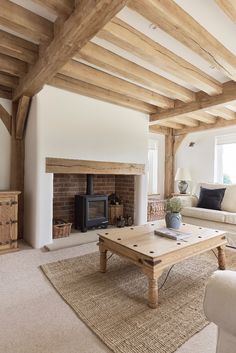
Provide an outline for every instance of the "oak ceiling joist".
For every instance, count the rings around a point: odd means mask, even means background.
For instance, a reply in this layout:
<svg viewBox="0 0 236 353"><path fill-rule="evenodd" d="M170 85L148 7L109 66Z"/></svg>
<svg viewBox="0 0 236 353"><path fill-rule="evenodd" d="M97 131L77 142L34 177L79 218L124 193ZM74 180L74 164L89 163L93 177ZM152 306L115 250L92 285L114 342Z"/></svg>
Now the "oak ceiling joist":
<svg viewBox="0 0 236 353"><path fill-rule="evenodd" d="M198 121L210 124L212 124L216 122L216 118L210 114L203 111L199 111L201 112L196 112L185 115L187 117L189 117Z"/></svg>
<svg viewBox="0 0 236 353"><path fill-rule="evenodd" d="M38 15L37 15L21 6L18 5L8 0L1 0L0 23L1 25L6 27L16 32L25 36L35 42L38 43L45 41L53 37L53 23Z"/></svg>
<svg viewBox="0 0 236 353"><path fill-rule="evenodd" d="M66 64L60 71L61 74L101 87L125 95L129 96L133 98L138 99L147 103L164 107L162 108L173 107L174 105L174 101L168 98L146 89L111 75L99 70L93 68L87 65L72 60Z"/></svg>
<svg viewBox="0 0 236 353"><path fill-rule="evenodd" d="M168 135L170 133L170 129L168 128L167 128L160 126L156 125L154 126L150 126L149 128L149 132L154 133L162 134L164 135Z"/></svg>
<svg viewBox="0 0 236 353"><path fill-rule="evenodd" d="M180 130L184 128L184 126L178 123L171 121L159 121L155 124L162 126L178 130L179 128Z"/></svg>
<svg viewBox="0 0 236 353"><path fill-rule="evenodd" d="M221 84L190 63L175 54L135 29L124 22L116 18L109 23L99 32L97 36L108 41L148 62L175 76L201 90L211 95L218 94L222 92Z"/></svg>
<svg viewBox="0 0 236 353"><path fill-rule="evenodd" d="M125 78L132 80L151 89L155 89L160 91L169 97L174 99L178 99L182 101L187 102L195 100L195 93L171 81L128 60L123 58L122 57L107 50L96 44L89 42L85 47L81 49L80 53L75 57L79 59L81 58L86 61L94 65L98 66L115 74L121 75Z"/></svg>
<svg viewBox="0 0 236 353"><path fill-rule="evenodd" d="M211 129L215 129L227 127L232 126L236 126L236 119L234 120L226 120L222 118L218 118L215 124L200 123L198 127L192 128L185 128L181 130L174 130L174 134L175 136L185 134L197 132Z"/></svg>
<svg viewBox="0 0 236 353"><path fill-rule="evenodd" d="M8 56L3 54L0 54L0 71L14 76L21 77L25 75L27 71L28 67L26 63L14 58Z"/></svg>
<svg viewBox="0 0 236 353"><path fill-rule="evenodd" d="M228 17L230 17L233 22L236 23L236 4L235 0L215 0L216 2L219 6L225 13Z"/></svg>
<svg viewBox="0 0 236 353"><path fill-rule="evenodd" d="M186 12L172 0L159 1L155 0L132 0L129 6L173 37L201 56L219 70L223 72L227 76L236 81L236 57L203 27Z"/></svg>
<svg viewBox="0 0 236 353"><path fill-rule="evenodd" d="M12 118L12 117L0 103L0 118L3 122L9 132L10 136L11 134Z"/></svg>
<svg viewBox="0 0 236 353"><path fill-rule="evenodd" d="M31 64L35 62L38 56L38 46L35 44L20 38L16 36L6 32L0 30L0 53L16 58L25 62Z"/></svg>
<svg viewBox="0 0 236 353"><path fill-rule="evenodd" d="M18 78L13 76L8 75L3 73L0 73L0 85L5 86L11 88L13 88L17 86L18 82Z"/></svg>
<svg viewBox="0 0 236 353"><path fill-rule="evenodd" d="M176 117L168 121L174 122L178 122L177 123L185 125L191 127L195 127L199 126L199 124L195 119L188 117Z"/></svg>
<svg viewBox="0 0 236 353"><path fill-rule="evenodd" d="M0 85L0 98L4 98L7 99L12 100L12 89L5 86Z"/></svg>
<svg viewBox="0 0 236 353"><path fill-rule="evenodd" d="M54 38L49 45L45 48L44 55L38 59L36 63L31 67L29 71L21 81L19 85L14 92L14 97L14 101L23 95L32 96L40 90L42 86L50 80L65 64L72 57L108 22L126 5L127 0L80 0L72 13L57 32Z"/></svg>
<svg viewBox="0 0 236 353"><path fill-rule="evenodd" d="M223 91L221 94L214 96L209 96L201 92L197 92L197 98L196 102L184 103L176 101L174 108L165 110L161 109L155 114L151 114L150 120L151 124L155 124L156 121L170 118L174 117L183 116L190 113L199 112L207 110L208 108L224 104L236 100L236 84L234 81L230 81L223 84Z"/></svg>
<svg viewBox="0 0 236 353"><path fill-rule="evenodd" d="M236 113L233 111L227 108L221 107L212 107L214 108L210 108L206 111L213 115L219 117L221 117L226 120L231 120L236 119Z"/></svg>
<svg viewBox="0 0 236 353"><path fill-rule="evenodd" d="M93 98L103 101L119 105L139 111L150 114L152 112L156 111L156 107L147 103L140 101L130 97L119 94L109 90L107 90L85 82L61 75L58 75L52 79L49 83L52 86L76 93Z"/></svg>
<svg viewBox="0 0 236 353"><path fill-rule="evenodd" d="M46 9L58 16L66 16L70 15L73 10L74 6L75 0L46 0L48 1L42 0L33 0L33 2L37 3L43 7L48 8Z"/></svg>

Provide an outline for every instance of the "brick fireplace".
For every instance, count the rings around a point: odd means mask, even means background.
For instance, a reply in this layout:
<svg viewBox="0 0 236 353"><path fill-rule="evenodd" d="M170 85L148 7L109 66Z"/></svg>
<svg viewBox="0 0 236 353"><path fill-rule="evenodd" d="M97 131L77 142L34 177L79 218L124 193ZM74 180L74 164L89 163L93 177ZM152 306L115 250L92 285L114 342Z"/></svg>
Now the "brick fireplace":
<svg viewBox="0 0 236 353"><path fill-rule="evenodd" d="M61 219L74 224L74 198L76 194L85 194L87 181L86 174L77 174L55 173L53 180L53 218L57 219ZM134 220L135 212L135 175L113 175L109 174L97 175L95 173L93 180L93 190L95 194L104 194L109 195L113 193L117 194L121 200L124 208L124 216L131 216Z"/></svg>

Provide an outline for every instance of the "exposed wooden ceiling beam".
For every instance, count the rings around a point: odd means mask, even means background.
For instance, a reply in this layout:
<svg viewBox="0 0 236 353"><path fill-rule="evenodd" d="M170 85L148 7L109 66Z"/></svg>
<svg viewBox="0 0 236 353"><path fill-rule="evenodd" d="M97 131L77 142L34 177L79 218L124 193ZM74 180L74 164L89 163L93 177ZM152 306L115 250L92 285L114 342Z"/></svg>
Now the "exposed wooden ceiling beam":
<svg viewBox="0 0 236 353"><path fill-rule="evenodd" d="M175 129L183 129L184 127L185 126L176 122L170 121L166 121L166 120L164 121L159 121L155 124L162 126Z"/></svg>
<svg viewBox="0 0 236 353"><path fill-rule="evenodd" d="M61 74L101 87L121 94L129 96L154 105L161 106L164 108L170 107L174 105L174 101L166 97L160 95L156 93L121 79L86 65L73 60L69 61L60 71Z"/></svg>
<svg viewBox="0 0 236 353"><path fill-rule="evenodd" d="M214 116L219 117L220 117L226 120L231 120L236 119L236 113L233 111L227 108L223 107L214 107L209 109L206 111Z"/></svg>
<svg viewBox="0 0 236 353"><path fill-rule="evenodd" d="M216 118L210 114L203 111L199 111L201 112L196 112L188 114L186 116L201 122L207 123L212 124L210 123L214 123L216 122Z"/></svg>
<svg viewBox="0 0 236 353"><path fill-rule="evenodd" d="M7 99L12 100L12 89L5 86L0 85L0 98L4 98Z"/></svg>
<svg viewBox="0 0 236 353"><path fill-rule="evenodd" d="M150 119L151 124L155 124L156 121L170 118L172 117L183 116L190 113L197 112L206 111L208 108L220 105L236 100L236 84L234 81L230 81L223 84L223 91L221 94L214 96L209 96L201 92L197 93L197 101L188 103L184 103L177 101L175 103L175 107L167 110L159 109L157 113L152 115Z"/></svg>
<svg viewBox="0 0 236 353"><path fill-rule="evenodd" d="M167 135L170 133L170 129L169 128L161 127L163 126L153 125L155 126L150 126L149 128L149 132L154 133L160 134Z"/></svg>
<svg viewBox="0 0 236 353"><path fill-rule="evenodd" d="M121 75L125 78L132 80L151 89L159 90L169 97L174 99L178 99L182 101L187 102L195 100L195 93L167 79L128 60L123 58L100 46L91 42L89 42L80 52L76 57L76 58L85 60L90 63L98 66L115 74Z"/></svg>
<svg viewBox="0 0 236 353"><path fill-rule="evenodd" d="M3 73L0 73L0 85L7 86L5 87L13 88L17 86L18 82L18 78L13 76L8 75Z"/></svg>
<svg viewBox="0 0 236 353"><path fill-rule="evenodd" d="M174 135L176 136L184 134L192 133L207 130L212 129L216 129L225 127L234 126L236 125L236 119L234 120L226 120L222 118L218 118L215 124L200 123L198 127L192 128L185 128L181 130L174 130Z"/></svg>
<svg viewBox="0 0 236 353"><path fill-rule="evenodd" d="M27 71L28 67L27 64L19 60L8 56L3 54L0 54L0 71L14 76L20 77L24 76Z"/></svg>
<svg viewBox="0 0 236 353"><path fill-rule="evenodd" d="M0 31L0 53L16 58L25 62L31 64L35 62L38 56L38 45L35 44L20 38L16 36L1 30Z"/></svg>
<svg viewBox="0 0 236 353"><path fill-rule="evenodd" d="M139 111L146 113L150 113L156 111L156 107L147 103L140 101L130 97L119 94L85 82L61 75L58 75L52 79L49 83L49 85L69 91L93 98L103 101L126 107Z"/></svg>
<svg viewBox="0 0 236 353"><path fill-rule="evenodd" d="M12 117L0 103L0 118L3 122L7 129L10 135L11 135L12 123Z"/></svg>
<svg viewBox="0 0 236 353"><path fill-rule="evenodd" d="M31 96L38 92L44 84L48 82L61 68L72 57L108 22L126 5L127 0L80 0L74 11L58 31L51 43L46 48L43 55L30 69L26 76L21 80L19 85L14 92L14 101L23 95Z"/></svg>
<svg viewBox="0 0 236 353"><path fill-rule="evenodd" d="M183 116L185 117L177 117L173 118L170 120L167 121L175 122L191 127L195 127L199 126L199 123L195 120L189 117Z"/></svg>
<svg viewBox="0 0 236 353"><path fill-rule="evenodd" d="M159 1L153 0L132 0L129 5L134 10L138 12L143 16L173 37L201 56L219 70L223 72L225 76L227 76L236 81L236 56L225 47L203 27L186 12L172 0Z"/></svg>
<svg viewBox="0 0 236 353"><path fill-rule="evenodd" d="M39 43L45 41L53 37L53 23L38 15L37 15L21 6L18 5L8 0L1 0L0 23L1 25L6 27L16 32L25 36L31 40Z"/></svg>
<svg viewBox="0 0 236 353"><path fill-rule="evenodd" d="M108 41L129 52L173 75L201 90L211 95L218 94L222 92L221 84L190 63L175 54L135 29L124 22L116 18L109 23L99 32L97 36Z"/></svg>
<svg viewBox="0 0 236 353"><path fill-rule="evenodd" d="M17 139L22 139L25 129L26 122L28 114L30 103L31 99L29 97L23 96L19 99L16 117L16 131L15 135Z"/></svg>
<svg viewBox="0 0 236 353"><path fill-rule="evenodd" d="M225 13L228 17L230 17L233 22L236 23L236 4L235 0L215 0L216 2L219 6Z"/></svg>
<svg viewBox="0 0 236 353"><path fill-rule="evenodd" d="M70 15L74 7L75 0L46 0L48 1L42 0L33 0L33 2L37 3L48 10L56 15L61 16L66 16Z"/></svg>

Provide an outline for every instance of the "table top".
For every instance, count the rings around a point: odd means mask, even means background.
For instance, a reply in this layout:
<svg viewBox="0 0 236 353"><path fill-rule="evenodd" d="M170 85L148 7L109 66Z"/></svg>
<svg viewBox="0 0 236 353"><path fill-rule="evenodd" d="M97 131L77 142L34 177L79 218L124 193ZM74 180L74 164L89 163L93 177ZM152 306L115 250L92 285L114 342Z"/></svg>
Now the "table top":
<svg viewBox="0 0 236 353"><path fill-rule="evenodd" d="M165 227L165 220L158 220L160 221L150 222L145 225L121 228L103 230L99 230L98 234L100 239L107 240L149 257L153 259L163 255L183 249L201 243L204 250L204 241L207 245L211 240L218 238L220 243L224 244L226 242L225 238L226 232L220 230L201 227L183 223L179 230L184 232L191 233L191 235L183 240L178 240L178 241L154 234L155 229Z"/></svg>

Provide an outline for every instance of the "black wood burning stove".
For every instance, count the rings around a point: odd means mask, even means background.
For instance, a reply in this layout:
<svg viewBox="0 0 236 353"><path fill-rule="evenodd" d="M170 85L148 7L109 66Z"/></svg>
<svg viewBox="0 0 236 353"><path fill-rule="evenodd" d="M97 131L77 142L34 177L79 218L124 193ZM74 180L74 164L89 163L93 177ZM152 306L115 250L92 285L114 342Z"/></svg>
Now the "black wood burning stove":
<svg viewBox="0 0 236 353"><path fill-rule="evenodd" d="M89 174L87 176L87 191L85 195L75 195L75 228L79 229L83 232L86 232L88 228L99 227L107 228L108 222L108 195L103 195L93 194L93 175Z"/></svg>

